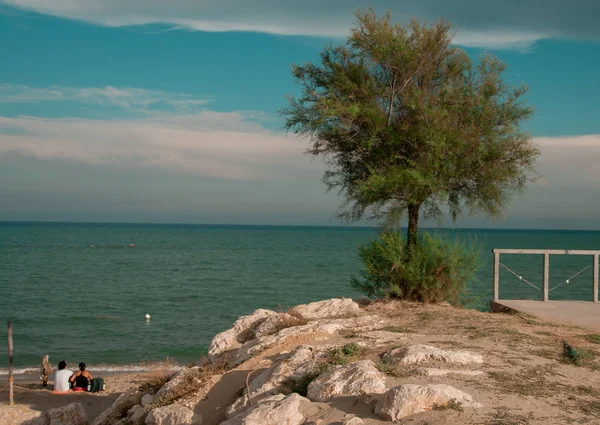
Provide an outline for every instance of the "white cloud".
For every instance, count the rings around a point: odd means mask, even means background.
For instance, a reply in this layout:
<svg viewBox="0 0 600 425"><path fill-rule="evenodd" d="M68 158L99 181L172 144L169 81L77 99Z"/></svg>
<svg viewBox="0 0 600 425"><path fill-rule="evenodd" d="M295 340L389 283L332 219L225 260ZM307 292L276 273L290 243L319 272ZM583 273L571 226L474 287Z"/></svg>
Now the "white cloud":
<svg viewBox="0 0 600 425"><path fill-rule="evenodd" d="M539 0L483 2L479 0L407 0L392 2L385 0L355 0L333 1L311 0L298 1L246 0L180 0L172 2L155 0L0 0L11 5L48 14L87 21L109 26L120 26L162 23L192 30L209 31L250 31L274 34L343 37L347 34L348 28L354 21L354 11L372 6L379 12L390 10L395 20L405 20L412 17L428 20L444 17L455 23L460 32L456 42L468 46L524 49L542 38L600 38L600 3L595 0L546 0L542 5Z"/></svg>
<svg viewBox="0 0 600 425"><path fill-rule="evenodd" d="M177 112L185 112L194 111L208 103L209 99L199 99L185 94L135 88L119 88L110 86L79 88L56 86L52 86L45 88L37 88L21 85L0 84L0 103L55 102L75 102L100 106L107 106L119 108L131 111L149 113L153 111L160 111L169 110Z"/></svg>

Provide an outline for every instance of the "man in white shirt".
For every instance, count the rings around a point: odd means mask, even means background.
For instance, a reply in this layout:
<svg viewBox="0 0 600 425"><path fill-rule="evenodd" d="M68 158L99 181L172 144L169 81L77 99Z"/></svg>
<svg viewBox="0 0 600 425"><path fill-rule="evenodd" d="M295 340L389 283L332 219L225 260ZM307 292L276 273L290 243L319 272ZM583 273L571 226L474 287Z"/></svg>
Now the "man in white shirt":
<svg viewBox="0 0 600 425"><path fill-rule="evenodd" d="M55 375L54 384L54 393L64 393L69 392L70 388L69 379L73 373L72 371L66 369L67 364L64 360L58 363L58 370Z"/></svg>

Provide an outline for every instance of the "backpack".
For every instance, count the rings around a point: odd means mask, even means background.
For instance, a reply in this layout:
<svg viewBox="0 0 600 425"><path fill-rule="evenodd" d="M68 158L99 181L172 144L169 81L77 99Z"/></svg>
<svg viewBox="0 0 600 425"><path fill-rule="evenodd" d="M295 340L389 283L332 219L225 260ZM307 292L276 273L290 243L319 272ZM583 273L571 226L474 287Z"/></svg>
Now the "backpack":
<svg viewBox="0 0 600 425"><path fill-rule="evenodd" d="M103 378L94 378L91 380L90 387L90 392L99 392L104 390L104 382Z"/></svg>

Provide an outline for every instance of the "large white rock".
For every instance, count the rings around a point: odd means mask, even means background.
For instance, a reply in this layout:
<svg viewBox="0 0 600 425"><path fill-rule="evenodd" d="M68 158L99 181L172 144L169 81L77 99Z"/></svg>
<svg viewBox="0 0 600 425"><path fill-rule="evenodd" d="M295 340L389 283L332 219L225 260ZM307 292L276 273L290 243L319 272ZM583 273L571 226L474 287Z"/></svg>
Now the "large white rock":
<svg viewBox="0 0 600 425"><path fill-rule="evenodd" d="M149 397L144 396L141 401L141 404L145 406L144 401L148 402L152 398L151 403L157 400L162 400L171 401L190 391L190 389L196 388L201 382L201 367L196 366L194 367L186 368L182 370L175 375L159 389L155 396L153 398L150 394Z"/></svg>
<svg viewBox="0 0 600 425"><path fill-rule="evenodd" d="M94 420L93 425L112 425L125 416L130 409L135 405L141 403L141 399L144 393L139 391L131 390L120 395L111 406L111 407L103 412Z"/></svg>
<svg viewBox="0 0 600 425"><path fill-rule="evenodd" d="M270 316L254 330L254 337L258 338L262 337L276 333L282 329L289 327L296 326L304 324L303 320L291 315L287 313L278 313L278 314Z"/></svg>
<svg viewBox="0 0 600 425"><path fill-rule="evenodd" d="M305 325L298 326L282 329L278 333L249 341L244 344L238 349L236 354L230 358L227 364L232 367L240 364L266 349L285 343L289 339L293 339L304 338L308 340L315 341L327 339L333 334L342 330L366 331L380 327L383 321L379 316L363 316L359 317L344 319L333 319L313 321Z"/></svg>
<svg viewBox="0 0 600 425"><path fill-rule="evenodd" d="M330 318L345 317L350 317L360 315L360 308L358 304L351 299L347 298L337 298L335 299L325 300L296 306L290 310L290 314L308 320L314 320Z"/></svg>
<svg viewBox="0 0 600 425"><path fill-rule="evenodd" d="M200 425L202 421L201 416L195 413L189 408L183 405L173 404L152 410L147 416L145 422L146 425Z"/></svg>
<svg viewBox="0 0 600 425"><path fill-rule="evenodd" d="M258 309L251 314L246 316L242 316L236 320L231 328L216 335L211 342L208 352L209 359L214 363L226 352L239 348L242 343L254 338L254 329L264 322L268 317L279 314L273 311L264 309Z"/></svg>
<svg viewBox="0 0 600 425"><path fill-rule="evenodd" d="M344 417L343 421L343 425L364 425L364 421L360 418L354 415L348 414Z"/></svg>
<svg viewBox="0 0 600 425"><path fill-rule="evenodd" d="M282 400L261 403L222 423L219 425L299 425L305 423L305 418L301 408L302 403L310 403L310 401L296 393L289 395Z"/></svg>
<svg viewBox="0 0 600 425"><path fill-rule="evenodd" d="M481 404L474 401L470 395L451 386L442 384L432 385L424 385L406 384L391 389L381 396L375 407L375 413L386 420L393 421L398 421L408 416L432 409L436 405L444 405L451 401L455 401L466 407L481 407Z"/></svg>
<svg viewBox="0 0 600 425"><path fill-rule="evenodd" d="M252 400L252 404L256 405L266 398L276 394L289 394L294 390L293 385L301 381L311 375L317 366L320 360L326 356L326 347L299 346L289 353L279 356L270 367L250 381L248 387L249 391L245 390L243 395L232 405L227 409L227 416L230 418L251 407L250 400Z"/></svg>
<svg viewBox="0 0 600 425"><path fill-rule="evenodd" d="M46 414L48 418L48 425L88 425L88 421L87 414L83 406L79 403L73 403L68 405L48 410Z"/></svg>
<svg viewBox="0 0 600 425"><path fill-rule="evenodd" d="M5 425L48 425L48 418L43 412L34 410L22 405L17 404L12 406L4 405L0 405L0 424Z"/></svg>
<svg viewBox="0 0 600 425"><path fill-rule="evenodd" d="M446 350L431 346L418 344L405 348L398 348L385 353L382 358L386 363L395 363L400 362L404 364L416 364L431 361L438 361L459 364L469 364L474 363L479 364L483 363L483 357L478 354L472 353L468 351Z"/></svg>
<svg viewBox="0 0 600 425"><path fill-rule="evenodd" d="M133 413L130 410L130 415L129 420L132 425L141 425L145 424L145 420L147 416L151 409L151 407L150 406L146 407L142 407L141 405L137 405L133 407L139 406L138 407Z"/></svg>
<svg viewBox="0 0 600 425"><path fill-rule="evenodd" d="M334 397L341 395L354 395L381 394L387 391L385 375L379 371L374 363L369 360L363 360L343 366L338 366L324 373L311 382L308 387L308 392L307 396L309 400L319 402L324 402L329 400Z"/></svg>

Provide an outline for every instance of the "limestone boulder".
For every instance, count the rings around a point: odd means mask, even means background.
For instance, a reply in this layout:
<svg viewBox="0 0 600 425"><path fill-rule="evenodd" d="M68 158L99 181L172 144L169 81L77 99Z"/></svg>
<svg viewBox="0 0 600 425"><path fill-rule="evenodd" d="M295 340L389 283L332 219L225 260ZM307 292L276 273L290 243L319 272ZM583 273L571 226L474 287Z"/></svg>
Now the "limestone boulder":
<svg viewBox="0 0 600 425"><path fill-rule="evenodd" d="M456 375L469 376L480 376L484 374L484 371L468 370L447 369L431 368L423 368L418 370L419 373L426 376L444 376L452 374Z"/></svg>
<svg viewBox="0 0 600 425"><path fill-rule="evenodd" d="M47 418L41 411L34 410L19 404L11 406L5 405L0 405L0 424L5 425L48 425Z"/></svg>
<svg viewBox="0 0 600 425"><path fill-rule="evenodd" d="M312 374L321 360L326 356L327 347L299 346L289 353L279 356L270 367L250 381L248 387L240 398L232 405L227 409L227 417L231 418L251 407L250 399L254 405L271 396L278 394L288 394L292 392L296 386Z"/></svg>
<svg viewBox="0 0 600 425"><path fill-rule="evenodd" d="M351 299L347 298L338 298L334 299L326 300L296 306L290 310L290 314L306 320L315 320L333 318L358 316L360 313L360 308L358 304Z"/></svg>
<svg viewBox="0 0 600 425"><path fill-rule="evenodd" d="M354 395L381 394L387 391L385 375L377 369L376 365L371 360L363 360L343 366L336 367L324 373L315 379L309 384L307 396L309 400L317 402L325 402L337 396L344 395Z"/></svg>
<svg viewBox="0 0 600 425"><path fill-rule="evenodd" d="M237 350L236 354L228 359L227 364L230 367L238 366L255 355L271 347L282 344L291 339L297 340L305 339L307 343L326 339L337 332L343 330L366 331L380 327L383 321L379 316L363 316L352 318L320 320L310 322L304 325L296 326L283 329L275 334L266 336L249 341L244 344Z"/></svg>
<svg viewBox="0 0 600 425"><path fill-rule="evenodd" d="M142 406L144 401L148 404L153 402L156 400L164 400L169 401L174 400L184 394L188 393L190 388L195 388L199 386L201 382L201 367L196 366L194 367L186 368L182 370L175 375L159 389L155 396L149 395L143 397L147 397L142 399Z"/></svg>
<svg viewBox="0 0 600 425"><path fill-rule="evenodd" d="M202 422L202 417L189 408L182 405L174 404L154 409L146 416L145 423L147 425L200 425Z"/></svg>
<svg viewBox="0 0 600 425"><path fill-rule="evenodd" d="M151 409L151 407L150 406L146 407L142 407L141 405L136 405L140 407L139 408L132 412L130 410L130 415L129 420L132 425L143 425L145 424L145 420L147 416Z"/></svg>
<svg viewBox="0 0 600 425"><path fill-rule="evenodd" d="M344 417L342 425L364 425L365 421L360 418L356 416L351 414L348 414Z"/></svg>
<svg viewBox="0 0 600 425"><path fill-rule="evenodd" d="M144 407L145 407L153 403L154 399L154 396L150 394L146 394L142 397L141 402L141 406Z"/></svg>
<svg viewBox="0 0 600 425"><path fill-rule="evenodd" d="M296 393L293 393L278 401L264 402L257 405L226 421L221 423L221 425L299 425L304 423L306 418L302 412L305 409L301 408L303 404L310 404L310 401Z"/></svg>
<svg viewBox="0 0 600 425"><path fill-rule="evenodd" d="M236 320L231 328L216 335L211 342L208 352L208 357L213 362L219 361L223 354L240 347L242 343L254 338L254 330L269 317L279 314L273 311L264 309L258 309L249 315L241 317Z"/></svg>
<svg viewBox="0 0 600 425"><path fill-rule="evenodd" d="M278 313L278 314L270 316L254 330L254 338L260 338L265 336L274 334L285 328L301 325L305 323L303 320L291 315L287 313Z"/></svg>
<svg viewBox="0 0 600 425"><path fill-rule="evenodd" d="M483 363L483 358L481 355L467 351L459 350L446 350L431 346L418 344L405 348L399 348L389 351L382 356L383 361L391 364L400 362L404 364L416 364L435 361L458 364L479 364Z"/></svg>
<svg viewBox="0 0 600 425"><path fill-rule="evenodd" d="M103 412L94 420L93 425L113 425L126 415L129 410L135 405L140 404L144 393L139 391L131 390L120 395L111 406L111 407Z"/></svg>
<svg viewBox="0 0 600 425"><path fill-rule="evenodd" d="M424 385L406 384L391 389L382 395L375 407L375 413L383 419L391 421L398 421L408 416L432 409L436 405L444 405L451 401L459 403L465 407L482 407L479 403L475 402L472 397L468 394L448 385L439 384L433 385Z"/></svg>
<svg viewBox="0 0 600 425"><path fill-rule="evenodd" d="M83 406L79 403L73 403L68 405L48 410L46 413L48 420L48 425L88 425L88 421L87 414Z"/></svg>

